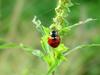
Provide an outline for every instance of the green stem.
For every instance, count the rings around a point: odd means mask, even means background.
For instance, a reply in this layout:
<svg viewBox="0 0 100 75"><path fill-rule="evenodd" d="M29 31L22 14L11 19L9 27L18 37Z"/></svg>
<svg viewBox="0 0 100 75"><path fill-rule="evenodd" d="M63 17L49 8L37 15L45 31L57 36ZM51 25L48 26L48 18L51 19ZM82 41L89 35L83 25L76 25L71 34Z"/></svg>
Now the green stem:
<svg viewBox="0 0 100 75"><path fill-rule="evenodd" d="M55 9L56 16L53 18L53 22L50 26L50 29L55 29L59 31L61 28L62 30L62 25L65 24L66 24L65 18L68 16L69 8L71 5L71 1L69 0L58 0L58 4L56 8Z"/></svg>
<svg viewBox="0 0 100 75"><path fill-rule="evenodd" d="M78 50L82 48L89 47L100 47L100 44L87 44L83 45L80 45L72 49L68 52L64 53L64 56L66 56L72 53L73 52Z"/></svg>

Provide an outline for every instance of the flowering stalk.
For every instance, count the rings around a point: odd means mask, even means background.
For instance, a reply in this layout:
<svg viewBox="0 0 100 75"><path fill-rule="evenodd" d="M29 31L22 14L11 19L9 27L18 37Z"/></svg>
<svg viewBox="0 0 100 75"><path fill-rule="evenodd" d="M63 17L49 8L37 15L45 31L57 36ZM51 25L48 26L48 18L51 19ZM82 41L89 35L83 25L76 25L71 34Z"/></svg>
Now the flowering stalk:
<svg viewBox="0 0 100 75"><path fill-rule="evenodd" d="M53 19L53 22L50 27L51 29L54 28L55 28L60 31L62 28L68 25L66 18L69 12L70 12L69 8L72 4L70 0L59 0L58 3L58 5L55 9L56 15Z"/></svg>
<svg viewBox="0 0 100 75"><path fill-rule="evenodd" d="M36 29L39 30L42 36L41 40L41 44L43 49L43 52L39 52L40 56L41 54L42 56L41 58L48 64L49 68L47 75L51 74L52 73L54 75L54 72L58 65L64 60L65 60L65 58L63 54L63 52L67 51L69 49L66 47L65 46L62 42L57 48L52 48L48 45L47 40L48 42L48 38L50 35L49 36L50 31L55 30L56 30L61 37L61 39L65 32L69 30L66 28L68 25L67 20L65 20L68 14L69 10L69 8L72 4L70 0L59 0L58 3L57 7L55 9L56 14L54 18L53 17L53 22L50 26L50 27L47 28L42 25L41 24L40 20L36 20L36 17L34 18L32 22L36 25ZM36 53L35 51L35 54L33 50L33 54L37 55Z"/></svg>
<svg viewBox="0 0 100 75"><path fill-rule="evenodd" d="M50 74L54 75L55 71L57 67L62 61L66 60L65 56L66 56L67 53L64 54L64 52L69 52L66 50L70 49L63 44L64 43L60 43L60 45L56 48L52 48L48 45L47 40L48 42L48 38L50 35L49 36L50 31L55 30L57 31L61 38L62 40L62 38L66 32L70 31L72 28L77 26L88 22L91 21L95 20L96 19L92 19L90 18L84 21L80 21L80 22L70 26L68 26L68 21L67 23L66 16L67 18L69 11L70 13L69 7L72 6L71 0L58 0L58 3L56 8L55 9L56 14L54 18L53 19L53 23L48 28L42 25L41 26L41 22L42 21L38 20L37 19L35 16L32 22L36 25L36 28L41 34L42 35L41 40L42 51L38 50L39 51L34 50L32 53L37 56L44 60L47 64L48 64L49 68L47 75L51 75Z"/></svg>

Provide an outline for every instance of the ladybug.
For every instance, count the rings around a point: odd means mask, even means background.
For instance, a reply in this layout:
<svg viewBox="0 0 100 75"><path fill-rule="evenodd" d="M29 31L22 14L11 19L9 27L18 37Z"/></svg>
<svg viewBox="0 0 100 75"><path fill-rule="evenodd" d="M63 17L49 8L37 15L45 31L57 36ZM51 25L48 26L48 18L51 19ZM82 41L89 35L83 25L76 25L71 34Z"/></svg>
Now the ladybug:
<svg viewBox="0 0 100 75"><path fill-rule="evenodd" d="M54 30L51 32L50 31L50 36L48 38L48 43L51 47L55 48L58 47L59 43L60 45L60 36L58 36L58 32Z"/></svg>

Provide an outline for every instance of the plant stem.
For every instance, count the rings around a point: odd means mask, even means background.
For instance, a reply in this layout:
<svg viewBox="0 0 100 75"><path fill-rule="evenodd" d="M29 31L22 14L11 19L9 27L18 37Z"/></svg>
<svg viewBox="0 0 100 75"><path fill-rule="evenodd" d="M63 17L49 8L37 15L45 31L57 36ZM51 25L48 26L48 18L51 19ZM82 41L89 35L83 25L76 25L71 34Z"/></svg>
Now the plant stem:
<svg viewBox="0 0 100 75"><path fill-rule="evenodd" d="M53 70L52 75L55 75L55 71L54 72Z"/></svg>
<svg viewBox="0 0 100 75"><path fill-rule="evenodd" d="M100 47L100 44L82 44L84 45L80 45L70 50L70 51L65 53L64 56L66 56L72 53L73 52L78 50L82 48L89 47L97 47L95 46Z"/></svg>

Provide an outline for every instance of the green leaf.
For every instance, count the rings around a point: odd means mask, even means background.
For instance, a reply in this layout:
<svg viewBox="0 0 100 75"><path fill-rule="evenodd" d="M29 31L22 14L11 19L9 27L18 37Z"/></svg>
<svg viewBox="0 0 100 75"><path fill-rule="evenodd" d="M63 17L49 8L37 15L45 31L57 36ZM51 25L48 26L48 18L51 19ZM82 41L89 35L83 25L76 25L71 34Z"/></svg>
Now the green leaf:
<svg viewBox="0 0 100 75"><path fill-rule="evenodd" d="M55 47L55 51L62 53L63 52L68 51L66 50L70 49L63 44L60 44L56 49Z"/></svg>
<svg viewBox="0 0 100 75"><path fill-rule="evenodd" d="M43 50L46 54L49 53L49 44L48 46L47 40L48 36L43 36L41 39L41 45L43 49Z"/></svg>
<svg viewBox="0 0 100 75"><path fill-rule="evenodd" d="M60 36L63 36L73 28L80 25L85 24L92 21L95 21L96 19L89 18L83 21L81 21L77 23L70 26L65 27L67 26L65 26L61 29L59 31ZM68 23L69 22L65 23L68 24Z"/></svg>
<svg viewBox="0 0 100 75"><path fill-rule="evenodd" d="M69 30L70 32L70 28L66 27L63 27L59 32L60 37L61 36L64 36Z"/></svg>
<svg viewBox="0 0 100 75"><path fill-rule="evenodd" d="M50 32L49 28L47 28L43 26L43 30L45 35L41 38L41 43L43 50L45 53L49 53L49 46L47 42L48 41L49 33Z"/></svg>
<svg viewBox="0 0 100 75"><path fill-rule="evenodd" d="M67 27L69 29L71 29L77 26L88 23L89 22L97 20L95 19L89 18L83 21L81 21L77 23Z"/></svg>
<svg viewBox="0 0 100 75"><path fill-rule="evenodd" d="M14 43L7 43L9 44L4 44L0 45L0 49L12 48L18 48L19 46Z"/></svg>
<svg viewBox="0 0 100 75"><path fill-rule="evenodd" d="M55 71L57 67L58 67L61 62L65 60L65 57L62 53L68 50L68 48L63 45L65 44L60 44L58 47L53 50L55 53L55 55L51 57L55 58L54 59L54 61L52 61L50 67L48 71L48 74L46 75L50 75L53 71ZM50 60L51 60L51 59L50 58Z"/></svg>
<svg viewBox="0 0 100 75"><path fill-rule="evenodd" d="M70 54L75 51L80 50L82 48L88 47L92 47L95 46L93 47L100 46L100 44L86 44L84 45L80 45L72 49L65 53L64 52L64 56L66 56Z"/></svg>
<svg viewBox="0 0 100 75"><path fill-rule="evenodd" d="M32 53L34 55L42 59L43 59L44 55L43 54L40 50L33 50Z"/></svg>
<svg viewBox="0 0 100 75"><path fill-rule="evenodd" d="M34 25L35 25L37 30L43 35L44 35L43 26L42 24L41 26L41 21L36 19L38 18L35 16L34 17L32 21Z"/></svg>
<svg viewBox="0 0 100 75"><path fill-rule="evenodd" d="M48 71L47 75L50 75L53 71L57 70L56 69L62 61L62 60L57 59L55 60L56 62L52 65L50 66Z"/></svg>
<svg viewBox="0 0 100 75"><path fill-rule="evenodd" d="M33 49L33 48L25 46L26 45L20 44L19 47L28 52L32 53Z"/></svg>
<svg viewBox="0 0 100 75"><path fill-rule="evenodd" d="M49 35L50 29L44 26L42 26L43 30L43 32L46 34L44 35Z"/></svg>

